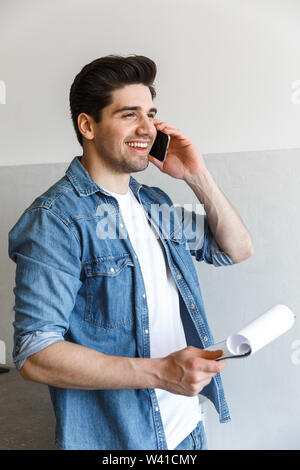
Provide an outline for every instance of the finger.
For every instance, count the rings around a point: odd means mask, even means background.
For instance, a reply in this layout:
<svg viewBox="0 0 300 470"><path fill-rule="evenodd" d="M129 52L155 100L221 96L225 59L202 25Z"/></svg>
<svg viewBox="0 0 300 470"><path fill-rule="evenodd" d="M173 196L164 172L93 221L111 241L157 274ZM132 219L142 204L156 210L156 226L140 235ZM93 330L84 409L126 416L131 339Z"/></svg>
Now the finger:
<svg viewBox="0 0 300 470"><path fill-rule="evenodd" d="M215 375L219 373L223 370L224 367L219 364L219 362L214 361L210 361L206 360L204 365L203 362L199 367L203 373L212 373Z"/></svg>
<svg viewBox="0 0 300 470"><path fill-rule="evenodd" d="M156 127L167 127L176 128L175 126L170 123L164 122L166 121L154 120L154 123Z"/></svg>
<svg viewBox="0 0 300 470"><path fill-rule="evenodd" d="M219 365L219 367L220 365L222 369L226 366L227 362L224 358L223 360L221 360L217 361Z"/></svg>
<svg viewBox="0 0 300 470"><path fill-rule="evenodd" d="M172 128L167 127L163 128L157 128L157 129L166 134L171 136L171 137L183 140L187 139L187 137L179 130L175 128Z"/></svg>
<svg viewBox="0 0 300 470"><path fill-rule="evenodd" d="M223 368L224 367L220 366L219 362L207 360L205 360L200 363L199 364L199 370L200 370L205 373L212 373L215 375L220 372Z"/></svg>
<svg viewBox="0 0 300 470"><path fill-rule="evenodd" d="M202 388L210 383L212 379L210 378L203 380L199 382L199 386Z"/></svg>
<svg viewBox="0 0 300 470"><path fill-rule="evenodd" d="M206 358L202 355L198 358L202 360L200 361L199 362L199 367L203 372L207 372L218 373L224 368L226 364L225 360L216 361L215 359L220 356L222 355L223 351L219 350L217 351L205 351L205 353L209 352L213 352L215 356L209 355L209 356L205 354Z"/></svg>
<svg viewBox="0 0 300 470"><path fill-rule="evenodd" d="M160 124L156 125L156 130L159 131L166 133L168 133L168 131L172 131L170 130L176 131L180 133L181 131L177 128L174 126L169 124L163 123L164 124Z"/></svg>
<svg viewBox="0 0 300 470"><path fill-rule="evenodd" d="M175 132L177 132L175 131L180 132L177 128L169 126L165 126L163 127L158 127L157 129L161 131L162 132L167 133L171 131Z"/></svg>
<svg viewBox="0 0 300 470"><path fill-rule="evenodd" d="M164 126L160 125L162 126L157 126L156 129L164 133L168 133L170 131L175 131L179 132L181 131L174 126Z"/></svg>
<svg viewBox="0 0 300 470"><path fill-rule="evenodd" d="M206 380L206 378L211 378L215 376L217 372L203 372L202 370L201 374L202 372L202 376L199 381L204 380Z"/></svg>
<svg viewBox="0 0 300 470"><path fill-rule="evenodd" d="M164 129L169 129L180 130L178 129L174 126L169 124L160 124L156 126L157 128L158 129L164 131Z"/></svg>
<svg viewBox="0 0 300 470"><path fill-rule="evenodd" d="M213 351L200 349L198 351L199 356L206 359L215 359L222 356L223 352L220 348L220 350L215 350Z"/></svg>

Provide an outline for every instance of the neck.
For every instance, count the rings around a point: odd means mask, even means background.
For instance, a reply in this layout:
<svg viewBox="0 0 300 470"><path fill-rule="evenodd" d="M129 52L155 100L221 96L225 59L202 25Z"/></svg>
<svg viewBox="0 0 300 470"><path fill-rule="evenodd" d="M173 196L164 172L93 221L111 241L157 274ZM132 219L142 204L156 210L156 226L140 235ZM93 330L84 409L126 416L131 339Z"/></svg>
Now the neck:
<svg viewBox="0 0 300 470"><path fill-rule="evenodd" d="M87 157L86 153L84 152L81 158L81 163L92 179L102 188L115 193L122 194L126 194L128 190L129 184L130 175L125 173L121 174L112 171L112 169L107 167L103 161L103 160L98 157L94 158L91 156Z"/></svg>

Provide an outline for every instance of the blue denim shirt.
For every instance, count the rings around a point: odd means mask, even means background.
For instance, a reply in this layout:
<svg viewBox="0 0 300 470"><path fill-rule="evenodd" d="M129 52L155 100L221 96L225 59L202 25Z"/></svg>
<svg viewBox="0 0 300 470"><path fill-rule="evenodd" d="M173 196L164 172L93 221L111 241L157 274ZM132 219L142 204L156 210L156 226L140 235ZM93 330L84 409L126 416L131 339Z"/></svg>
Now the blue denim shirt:
<svg viewBox="0 0 300 470"><path fill-rule="evenodd" d="M58 341L68 341L88 347L109 355L150 358L149 321L146 292L139 261L127 234L117 200L98 185L81 164L80 157L75 157L62 178L32 202L9 232L9 256L16 263L14 341L13 360L19 370L27 357ZM167 450L167 444L155 389L89 390L67 389L48 386L56 417L55 445L61 449L154 449ZM220 250L207 223L207 217L181 207L174 210L172 200L160 188L147 186L130 177L129 185L156 230L165 250L168 264L178 288L181 314L187 344L203 349L215 342L208 325L198 279L192 256L197 260L218 266L232 265L231 258ZM223 389L220 373L200 393L213 402L221 422L231 421Z"/></svg>

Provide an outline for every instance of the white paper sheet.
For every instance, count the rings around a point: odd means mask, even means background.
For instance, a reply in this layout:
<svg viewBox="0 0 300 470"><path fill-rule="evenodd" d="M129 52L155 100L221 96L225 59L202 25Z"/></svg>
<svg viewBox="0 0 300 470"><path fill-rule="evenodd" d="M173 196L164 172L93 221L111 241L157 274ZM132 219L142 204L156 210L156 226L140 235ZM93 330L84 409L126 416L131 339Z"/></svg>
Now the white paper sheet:
<svg viewBox="0 0 300 470"><path fill-rule="evenodd" d="M220 349L223 351L223 355L217 359L245 357L251 355L283 334L293 326L295 319L294 313L285 305L278 304L270 309L236 333L230 336L226 340L206 348L206 350L214 351Z"/></svg>

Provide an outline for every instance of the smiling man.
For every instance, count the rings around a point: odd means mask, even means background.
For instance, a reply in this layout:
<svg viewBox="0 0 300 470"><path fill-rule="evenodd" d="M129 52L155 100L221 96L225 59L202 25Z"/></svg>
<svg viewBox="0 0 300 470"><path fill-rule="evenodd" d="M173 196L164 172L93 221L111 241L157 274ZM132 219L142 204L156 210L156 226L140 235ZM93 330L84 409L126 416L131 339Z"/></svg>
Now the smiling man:
<svg viewBox="0 0 300 470"><path fill-rule="evenodd" d="M9 233L9 256L16 263L14 361L23 378L48 385L56 417L56 444L59 449L109 449L113 450L150 449L207 449L207 444L198 397L199 393L213 402L221 422L228 422L230 418L220 376L226 360L215 361L223 353L204 351L214 341L207 320L193 258L217 266L229 266L247 259L253 252L251 238L239 215L213 180L200 153L188 137L171 124L155 119L156 110L154 106L156 66L152 60L143 56L106 56L86 65L75 78L70 91L70 107L77 138L83 149L82 155L74 158L63 177L31 203ZM150 162L169 177L186 181L207 213L201 216L192 211L175 211L172 228L168 232L161 230L159 208L165 206L172 208L172 200L160 188L139 183L130 174L145 170ZM163 164L151 156L151 149L158 129L170 135L171 139L166 159ZM202 221L196 234L197 243L191 246L189 229L183 223L190 220ZM108 230L100 236L99 227L104 220Z"/></svg>
<svg viewBox="0 0 300 470"><path fill-rule="evenodd" d="M142 84L131 84L115 90L113 94L113 102L102 110L101 122L96 122L93 117L83 112L78 117L78 127L84 138L82 163L97 184L112 191L123 194L128 191L130 173L145 170L149 163L148 156L156 135L154 119L157 110L153 106L152 98L149 88Z"/></svg>

